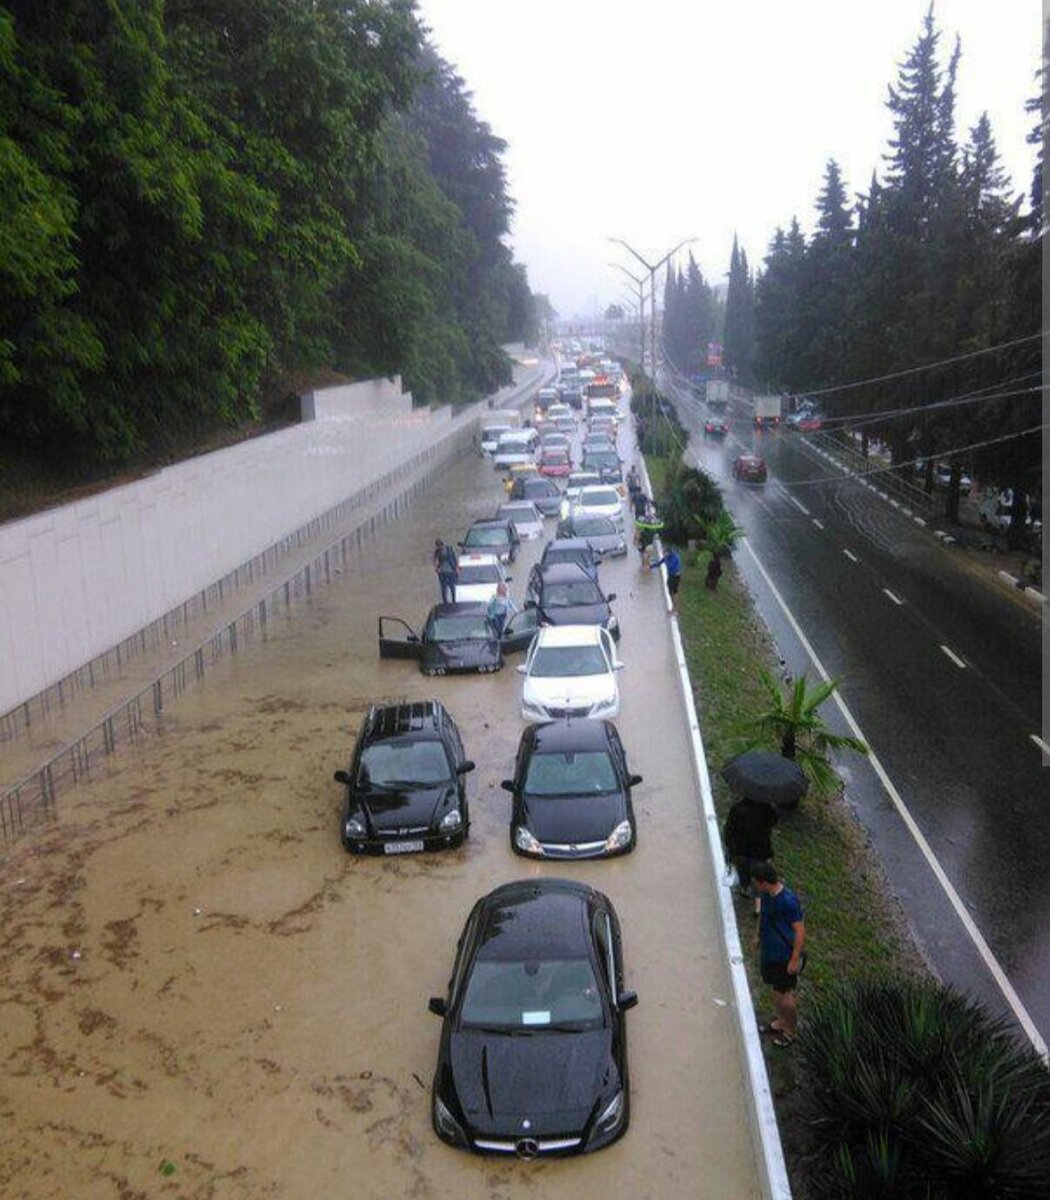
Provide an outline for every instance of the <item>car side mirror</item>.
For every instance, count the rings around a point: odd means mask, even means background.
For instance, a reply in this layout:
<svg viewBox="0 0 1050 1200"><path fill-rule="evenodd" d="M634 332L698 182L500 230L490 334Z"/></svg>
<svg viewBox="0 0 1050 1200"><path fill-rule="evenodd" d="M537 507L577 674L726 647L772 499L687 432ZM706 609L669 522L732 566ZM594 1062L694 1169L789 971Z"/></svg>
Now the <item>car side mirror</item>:
<svg viewBox="0 0 1050 1200"><path fill-rule="evenodd" d="M504 582L509 583L513 581L513 577L509 576L505 576Z"/></svg>
<svg viewBox="0 0 1050 1200"><path fill-rule="evenodd" d="M643 777L638 774L631 774L628 779L628 786L633 787L639 785L643 782Z"/></svg>
<svg viewBox="0 0 1050 1200"><path fill-rule="evenodd" d="M516 669L517 673L521 675L527 675L527 667L523 664L517 664Z"/></svg>
<svg viewBox="0 0 1050 1200"><path fill-rule="evenodd" d="M514 792L514 784L512 780L508 779L501 780L500 787L504 790L510 792Z"/></svg>
<svg viewBox="0 0 1050 1200"><path fill-rule="evenodd" d="M638 997L636 992L631 990L620 993L617 999L617 1005L620 1011L626 1011L634 1007L638 1004Z"/></svg>
<svg viewBox="0 0 1050 1200"><path fill-rule="evenodd" d="M616 593L610 593L605 599L610 603L616 600Z"/></svg>
<svg viewBox="0 0 1050 1200"><path fill-rule="evenodd" d="M621 661L616 661L613 666L614 671L619 671L623 670L626 664Z"/></svg>
<svg viewBox="0 0 1050 1200"><path fill-rule="evenodd" d="M350 775L345 770L337 770L334 774L334 780L339 783L350 785L351 781Z"/></svg>
<svg viewBox="0 0 1050 1200"><path fill-rule="evenodd" d="M447 1012L447 1008L446 1001L440 997L430 997L428 1003L428 1009L432 1014L444 1017Z"/></svg>
<svg viewBox="0 0 1050 1200"><path fill-rule="evenodd" d="M466 760L456 768L456 775L464 775L474 770L476 765L473 760Z"/></svg>

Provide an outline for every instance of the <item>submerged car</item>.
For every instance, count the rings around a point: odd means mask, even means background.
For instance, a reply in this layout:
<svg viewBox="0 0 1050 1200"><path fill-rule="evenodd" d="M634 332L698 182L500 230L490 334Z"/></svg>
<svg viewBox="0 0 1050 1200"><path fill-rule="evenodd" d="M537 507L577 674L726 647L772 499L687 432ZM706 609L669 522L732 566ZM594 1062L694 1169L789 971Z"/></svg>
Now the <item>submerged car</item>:
<svg viewBox="0 0 1050 1200"><path fill-rule="evenodd" d="M619 920L609 899L592 887L567 880L544 878L506 884L476 902L462 931L446 997L431 997L428 1009L444 1019L432 1092L432 1123L437 1136L450 1145L478 1153L514 1155L523 1160L589 1152L608 1145L624 1134L630 1121L625 1013L637 1003L637 994L625 989Z"/></svg>
<svg viewBox="0 0 1050 1200"><path fill-rule="evenodd" d="M601 477L598 471L593 472L574 472L566 479L564 498L570 502L576 498L583 487L601 484Z"/></svg>
<svg viewBox="0 0 1050 1200"><path fill-rule="evenodd" d="M533 502L512 500L501 504L497 513L498 519L511 522L520 539L532 540L543 536L543 516Z"/></svg>
<svg viewBox="0 0 1050 1200"><path fill-rule="evenodd" d="M459 546L464 553L491 553L497 555L501 562L508 563L513 562L520 548L521 539L513 523L506 518L479 519L472 523Z"/></svg>
<svg viewBox="0 0 1050 1200"><path fill-rule="evenodd" d="M562 493L558 487L551 479L534 477L514 479L509 495L510 500L528 500L546 517L550 517L559 515L562 499Z"/></svg>
<svg viewBox="0 0 1050 1200"><path fill-rule="evenodd" d="M764 483L767 479L767 469L765 461L761 457L750 454L741 454L733 461L732 472L733 478L738 481L752 483Z"/></svg>
<svg viewBox="0 0 1050 1200"><path fill-rule="evenodd" d="M501 786L514 796L510 836L513 851L530 857L568 859L594 858L625 854L634 848L637 837L630 789L642 782L641 776L629 772L624 751L614 724L606 720L579 719L553 721L527 727L521 738L513 779L503 780Z"/></svg>
<svg viewBox="0 0 1050 1200"><path fill-rule="evenodd" d="M618 621L610 606L615 594L605 597L596 581L580 566L567 563L544 567L537 565L531 573L526 598L526 609L534 608L538 611L540 624L559 625L590 624L604 626L618 641L620 632Z"/></svg>
<svg viewBox="0 0 1050 1200"><path fill-rule="evenodd" d="M539 470L541 475L553 478L561 478L566 477L571 473L573 464L569 450L559 447L549 447L542 449L539 461Z"/></svg>
<svg viewBox="0 0 1050 1200"><path fill-rule="evenodd" d="M598 575L599 556L586 538L582 538L557 536L545 546L540 562L541 567L560 563L576 563L582 567L590 577L597 579Z"/></svg>
<svg viewBox="0 0 1050 1200"><path fill-rule="evenodd" d="M606 630L594 625L541 626L529 649L525 662L517 668L523 676L521 714L525 720L543 721L571 717L589 717L614 718L619 714L620 698L617 676L624 664L618 660L612 639Z"/></svg>
<svg viewBox="0 0 1050 1200"><path fill-rule="evenodd" d="M589 515L572 512L558 524L557 533L559 539L583 539L589 544L597 557L601 559L626 556L627 552L627 543L623 532L609 517L600 515Z"/></svg>
<svg viewBox="0 0 1050 1200"><path fill-rule="evenodd" d="M349 769L335 771L334 779L345 787L341 835L344 848L351 853L398 854L460 846L469 834L469 814L464 778L476 765L465 756L462 740L453 718L437 699L420 702L370 707L362 725Z"/></svg>
<svg viewBox="0 0 1050 1200"><path fill-rule="evenodd" d="M510 582L497 555L493 554L470 553L460 555L458 559L459 571L456 580L456 603L484 603L496 594L499 584Z"/></svg>
<svg viewBox="0 0 1050 1200"><path fill-rule="evenodd" d="M591 516L603 516L609 518L618 529L623 529L624 519L622 499L618 489L608 485L582 487L571 506L570 515Z"/></svg>
<svg viewBox="0 0 1050 1200"><path fill-rule="evenodd" d="M434 676L466 672L490 673L502 669L504 653L527 649L538 626L538 614L530 611L516 614L507 622L501 639L487 613L487 605L478 603L440 604L431 609L420 636L401 617L379 616L379 654L381 658L417 660L423 674Z"/></svg>

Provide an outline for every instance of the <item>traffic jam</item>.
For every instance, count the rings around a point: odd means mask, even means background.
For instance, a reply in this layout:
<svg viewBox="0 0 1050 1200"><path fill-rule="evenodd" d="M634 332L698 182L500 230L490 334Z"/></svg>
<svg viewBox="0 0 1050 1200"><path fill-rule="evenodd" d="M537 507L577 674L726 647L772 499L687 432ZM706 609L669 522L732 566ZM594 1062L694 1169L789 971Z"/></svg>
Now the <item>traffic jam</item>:
<svg viewBox="0 0 1050 1200"><path fill-rule="evenodd" d="M432 560L441 600L428 611L378 615L379 658L413 662L427 679L515 669L521 679L518 717L526 724L499 787L510 795L507 841L513 855L571 868L573 862L627 856L639 840L633 792L643 783L614 722L621 712L621 627L604 576L618 559L622 578L628 569L627 487L623 457L626 382L621 367L596 351L562 359L557 384L538 389L532 413L489 410L475 443L502 481L505 499L491 515L472 521L452 543L437 539ZM445 996L431 996L428 1009L442 1020L430 1107L433 1130L442 1141L465 1151L530 1159L587 1153L613 1143L627 1131L630 1115L625 1016L639 999L627 985L619 917L607 895L588 883L536 874L521 881L508 871L507 882L479 898L464 920ZM473 760L468 729L462 729L437 693L429 699L369 705L347 767L334 773L342 789L342 845L352 855L396 856L457 851L470 838ZM533 565L519 575L526 546Z"/></svg>

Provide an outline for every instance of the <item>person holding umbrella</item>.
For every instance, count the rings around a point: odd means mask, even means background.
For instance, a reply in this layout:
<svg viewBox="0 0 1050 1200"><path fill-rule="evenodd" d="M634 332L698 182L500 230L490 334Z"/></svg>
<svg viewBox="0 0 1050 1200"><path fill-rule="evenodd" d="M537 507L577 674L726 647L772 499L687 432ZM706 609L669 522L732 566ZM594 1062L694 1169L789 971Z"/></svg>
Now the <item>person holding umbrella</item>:
<svg viewBox="0 0 1050 1200"><path fill-rule="evenodd" d="M778 822L778 814L773 806L745 795L736 800L729 810L723 829L724 843L738 874L740 894L746 897L752 895L750 887L753 870L761 864L770 862L773 858L772 831ZM754 892L754 916L759 917L761 900L759 893Z"/></svg>

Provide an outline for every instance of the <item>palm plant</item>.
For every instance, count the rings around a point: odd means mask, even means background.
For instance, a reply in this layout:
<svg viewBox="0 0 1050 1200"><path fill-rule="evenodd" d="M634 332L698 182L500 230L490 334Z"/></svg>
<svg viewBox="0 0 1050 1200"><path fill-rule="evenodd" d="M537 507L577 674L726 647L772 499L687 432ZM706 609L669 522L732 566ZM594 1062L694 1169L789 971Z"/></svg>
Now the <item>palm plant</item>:
<svg viewBox="0 0 1050 1200"><path fill-rule="evenodd" d="M745 533L743 527L736 525L730 513L724 508L708 526L700 548L710 554L707 576L707 586L715 591L721 572L721 557L730 555L736 540Z"/></svg>
<svg viewBox="0 0 1050 1200"><path fill-rule="evenodd" d="M783 687L766 671L761 671L761 679L769 694L771 703L768 710L745 724L744 729L758 736L749 746L761 746L771 738L779 742L781 755L798 762L820 790L830 790L838 782L829 756L833 750L848 749L864 754L868 753L868 746L858 738L833 733L820 714L819 709L838 687L839 680L830 680L811 687L805 674Z"/></svg>
<svg viewBox="0 0 1050 1200"><path fill-rule="evenodd" d="M686 465L681 455L677 455L669 465L665 482L664 493L659 502L667 540L674 544L684 545L691 539L700 538L723 512L721 491L714 479L701 469Z"/></svg>

